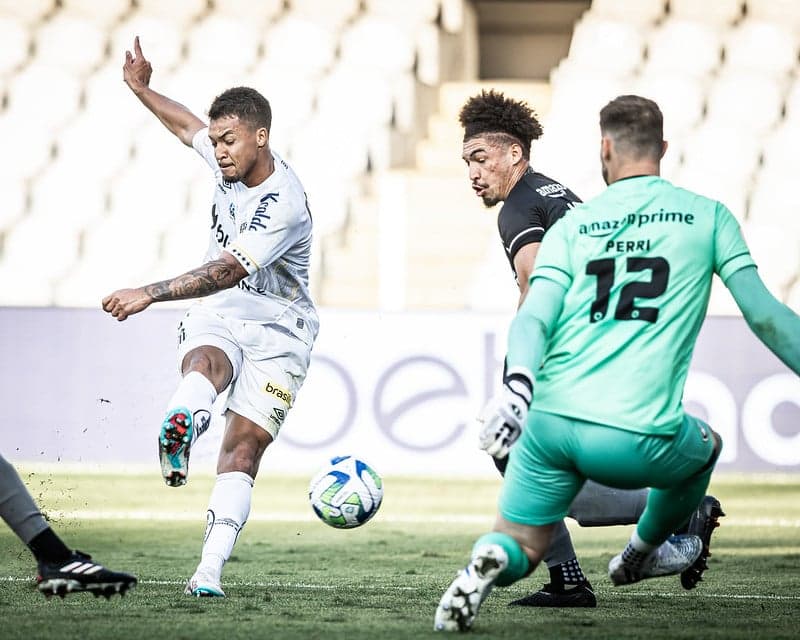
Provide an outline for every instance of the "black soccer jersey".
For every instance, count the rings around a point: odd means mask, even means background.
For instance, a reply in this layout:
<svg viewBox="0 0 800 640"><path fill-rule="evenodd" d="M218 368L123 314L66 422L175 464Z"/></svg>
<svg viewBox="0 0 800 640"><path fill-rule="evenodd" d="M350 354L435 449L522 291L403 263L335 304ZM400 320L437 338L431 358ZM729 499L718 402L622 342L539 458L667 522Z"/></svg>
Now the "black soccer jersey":
<svg viewBox="0 0 800 640"><path fill-rule="evenodd" d="M514 259L520 248L530 243L541 242L546 231L573 206L581 201L574 193L559 183L529 167L527 171L511 190L498 215L498 227L502 243L515 274Z"/></svg>

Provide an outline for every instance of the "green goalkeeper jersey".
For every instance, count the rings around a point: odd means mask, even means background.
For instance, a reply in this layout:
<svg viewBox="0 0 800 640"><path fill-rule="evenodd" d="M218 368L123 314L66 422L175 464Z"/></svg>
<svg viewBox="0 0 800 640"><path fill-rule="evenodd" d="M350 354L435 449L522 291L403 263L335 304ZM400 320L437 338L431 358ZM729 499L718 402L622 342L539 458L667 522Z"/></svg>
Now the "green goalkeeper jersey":
<svg viewBox="0 0 800 640"><path fill-rule="evenodd" d="M754 265L735 218L723 204L677 187L657 176L640 176L616 181L597 197L577 207L548 231L541 244L532 278L548 278L567 288L560 316L549 338L542 367L535 377L534 408L646 434L673 435L682 422L682 395L694 345L706 312L714 272L725 281L737 270Z"/></svg>

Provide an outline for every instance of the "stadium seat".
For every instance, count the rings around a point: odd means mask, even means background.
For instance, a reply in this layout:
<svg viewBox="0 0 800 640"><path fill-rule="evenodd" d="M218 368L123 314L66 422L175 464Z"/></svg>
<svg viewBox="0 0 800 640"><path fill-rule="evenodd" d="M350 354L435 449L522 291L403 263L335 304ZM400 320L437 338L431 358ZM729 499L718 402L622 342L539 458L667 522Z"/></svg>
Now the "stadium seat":
<svg viewBox="0 0 800 640"><path fill-rule="evenodd" d="M634 3L627 0L593 0L589 12L594 17L611 19L639 26L652 25L663 17L666 11L666 0L640 0ZM670 6L675 3L670 1Z"/></svg>
<svg viewBox="0 0 800 640"><path fill-rule="evenodd" d="M360 7L360 0L338 0L334 2L327 2L321 3L317 0L289 0L289 13L296 18L318 22L335 32L340 30L358 15Z"/></svg>
<svg viewBox="0 0 800 640"><path fill-rule="evenodd" d="M0 58L0 76L4 76L14 71L27 60L30 54L30 47L31 39L27 27L17 17L0 15L0 40L3 44L3 54Z"/></svg>
<svg viewBox="0 0 800 640"><path fill-rule="evenodd" d="M135 133L122 123L118 114L110 110L103 112L83 111L57 134L55 164L76 168L82 172L89 171L94 180L101 181L111 178L126 166L131 157L131 136Z"/></svg>
<svg viewBox="0 0 800 640"><path fill-rule="evenodd" d="M203 68L192 65L180 66L181 67L167 77L161 79L161 91L185 106L202 120L207 122L207 112L215 97L227 89L233 87L247 84L247 75L244 70L236 69L228 71L222 68ZM151 117L148 122L157 122Z"/></svg>
<svg viewBox="0 0 800 640"><path fill-rule="evenodd" d="M367 15L355 22L342 33L340 44L341 65L357 68L373 69L391 76L411 69L415 61L415 44L413 31L385 18Z"/></svg>
<svg viewBox="0 0 800 640"><path fill-rule="evenodd" d="M742 227L742 232L757 266L762 279L770 291L780 299L785 299L789 288L796 278L800 269L800 237L796 234L786 233L785 227L749 222Z"/></svg>
<svg viewBox="0 0 800 640"><path fill-rule="evenodd" d="M27 0L23 3L18 0L0 0L0 16L8 17L12 17L22 22L27 25L33 25L39 22L43 18L55 10L56 0Z"/></svg>
<svg viewBox="0 0 800 640"><path fill-rule="evenodd" d="M165 19L177 25L187 25L203 14L206 10L208 5L207 0L170 0L168 3L163 0L136 0L137 14Z"/></svg>
<svg viewBox="0 0 800 640"><path fill-rule="evenodd" d="M705 83L695 76L671 72L656 74L646 74L640 77L636 85L636 93L654 100L657 102L664 116L665 138L669 141L679 138L683 138L703 117L705 105Z"/></svg>
<svg viewBox="0 0 800 640"><path fill-rule="evenodd" d="M86 231L83 238L82 265L91 266L99 272L106 269L130 274L133 278L139 272L157 261L160 241L160 230L151 227L135 217L114 216L106 218ZM118 286L137 286L146 283L122 282Z"/></svg>
<svg viewBox="0 0 800 640"><path fill-rule="evenodd" d="M788 117L764 139L762 153L762 173L767 174L771 173L784 176L795 175L794 167L797 161L797 152L800 147L800 120L793 120Z"/></svg>
<svg viewBox="0 0 800 640"><path fill-rule="evenodd" d="M127 137L126 132L132 133L138 126L154 117L132 93L123 80L120 60L114 60L95 71L83 84L83 98L84 108L76 118L76 122L85 118L88 122L97 121L100 129L114 126L121 130L116 133L117 138ZM153 81L154 88L160 88L163 84L167 74L161 73ZM98 143L106 144L108 139L98 140Z"/></svg>
<svg viewBox="0 0 800 640"><path fill-rule="evenodd" d="M30 215L45 222L50 216L57 216L61 218L58 225L50 225L53 229L48 228L43 232L53 232L57 229L76 234L103 215L106 203L106 189L104 184L98 181L90 166L55 164L39 174L36 180L32 181L30 189Z"/></svg>
<svg viewBox="0 0 800 640"><path fill-rule="evenodd" d="M743 128L734 135L724 121L709 119L706 124L696 129L685 138L683 145L684 165L691 171L701 175L707 172L718 172L731 176L731 179L745 180L752 175L759 162L762 140L757 133ZM735 136L736 153L731 153L731 143Z"/></svg>
<svg viewBox="0 0 800 640"><path fill-rule="evenodd" d="M366 134L355 135L355 132L348 132L347 141L343 140L341 132L346 128L341 120L333 118L330 113L323 116L316 116L310 120L306 126L294 136L288 157L300 177L307 176L323 170L332 176L348 182L366 171L368 162L367 139ZM320 149L326 149L325 155L320 153ZM330 160L335 156L335 162Z"/></svg>
<svg viewBox="0 0 800 640"><path fill-rule="evenodd" d="M589 14L584 14L575 27L567 59L585 69L598 69L606 75L627 76L641 64L645 47L645 32L643 28L627 22L594 18Z"/></svg>
<svg viewBox="0 0 800 640"><path fill-rule="evenodd" d="M42 127L52 134L63 124L74 116L79 107L81 99L82 87L78 78L66 73L60 68L38 63L34 63L26 67L10 80L8 87L9 106L7 112L10 117L18 116L27 122L27 128Z"/></svg>
<svg viewBox="0 0 800 640"><path fill-rule="evenodd" d="M325 77L320 84L317 102L317 110L324 117L332 121L338 121L343 129L352 128L359 131L368 131L377 126L388 126L392 119L394 98L391 78L374 69L356 69L342 64Z"/></svg>
<svg viewBox="0 0 800 640"><path fill-rule="evenodd" d="M711 85L707 97L707 109L706 116L709 121L719 125L733 127L733 131L755 134L762 134L775 125L782 115L785 83L759 73L749 73L729 71L719 75ZM757 99L743 99L743 95L757 97Z"/></svg>
<svg viewBox="0 0 800 640"><path fill-rule="evenodd" d="M700 77L705 77L720 65L722 53L722 31L711 25L689 20L667 19L649 33L647 40L647 57L641 73L649 75L671 72L680 73Z"/></svg>
<svg viewBox="0 0 800 640"><path fill-rule="evenodd" d="M743 177L733 176L717 168L712 167L706 170L699 170L696 165L686 164L675 170L675 175L670 181L677 186L688 189L703 196L722 202L741 223L746 219L748 196L752 181L750 176Z"/></svg>
<svg viewBox="0 0 800 640"><path fill-rule="evenodd" d="M260 40L262 30L256 22L242 20L235 16L212 13L196 24L192 25L187 41L188 47L188 59L185 64L201 69L211 68L229 70L233 69L242 70L254 64L259 54ZM234 46L219 47L224 43L236 44Z"/></svg>
<svg viewBox="0 0 800 640"><path fill-rule="evenodd" d="M112 32L110 43L110 60L117 69L118 77L122 77L121 67L124 62L125 51L133 51L134 37L138 35L144 54L151 61L154 70L153 77L154 82L158 82L160 76L174 67L182 58L184 41L187 30L163 17L139 13L134 13L125 18Z"/></svg>
<svg viewBox="0 0 800 640"><path fill-rule="evenodd" d="M788 126L793 126L796 130L800 125L800 80L796 77L789 87L785 100L784 108L785 122Z"/></svg>
<svg viewBox="0 0 800 640"><path fill-rule="evenodd" d="M735 28L729 31L724 39L725 55L725 70L731 72L753 73L769 75L778 78L788 75L797 66L800 49L800 37L794 29L779 22L758 21L749 19L743 21Z"/></svg>
<svg viewBox="0 0 800 640"><path fill-rule="evenodd" d="M25 114L17 112L13 114L5 113L0 116L0 136L6 149L13 149L13 154L7 153L0 154L0 174L3 178L11 183L17 181L21 182L38 172L51 161L53 147L51 133L43 127L32 125L32 118L27 118Z"/></svg>
<svg viewBox="0 0 800 640"><path fill-rule="evenodd" d="M213 14L219 16L235 17L244 16L257 28L264 27L284 11L284 0L260 0L256 3L251 0L213 0Z"/></svg>
<svg viewBox="0 0 800 640"><path fill-rule="evenodd" d="M131 0L104 0L100 3L96 0L60 0L61 14L73 16L90 22L100 27L106 28L118 21L123 16L131 10L132 6Z"/></svg>
<svg viewBox="0 0 800 640"><path fill-rule="evenodd" d="M10 180L4 194L4 204L0 209L0 234L8 230L21 218L25 211L27 202L28 193L24 183L20 180Z"/></svg>
<svg viewBox="0 0 800 640"><path fill-rule="evenodd" d="M335 57L337 45L335 31L314 21L298 18L290 14L275 23L262 40L265 60L272 64L281 65L293 72L310 77L317 77L332 65Z"/></svg>
<svg viewBox="0 0 800 640"><path fill-rule="evenodd" d="M439 0L409 0L399 3L394 0L365 0L365 10L368 15L377 16L395 23L401 23L407 27L413 28L428 23L432 23L436 20L439 13Z"/></svg>
<svg viewBox="0 0 800 640"><path fill-rule="evenodd" d="M759 174L751 196L748 219L754 223L770 225L784 229L784 233L800 239L800 195L796 187L796 175L792 170L793 164L783 167L780 171L763 172Z"/></svg>
<svg viewBox="0 0 800 640"><path fill-rule="evenodd" d="M28 215L18 222L6 235L2 265L20 278L24 273L25 279L52 279L58 277L74 264L78 257L80 228L74 225L69 215L69 210L61 207L47 211L40 215Z"/></svg>
<svg viewBox="0 0 800 640"><path fill-rule="evenodd" d="M79 16L59 14L37 29L34 41L36 54L35 61L66 73L83 76L102 62L106 49L106 37L101 27Z"/></svg>
<svg viewBox="0 0 800 640"><path fill-rule="evenodd" d="M316 83L303 75L294 74L279 63L262 61L248 73L247 82L262 93L270 102L273 118L270 142L278 151L288 148L292 136L313 114L315 101Z"/></svg>
<svg viewBox="0 0 800 640"><path fill-rule="evenodd" d="M800 5L794 0L746 0L748 16L754 19L770 21L782 24L788 27L796 28L800 27Z"/></svg>
<svg viewBox="0 0 800 640"><path fill-rule="evenodd" d="M697 2L697 0L669 0L669 14L671 19L685 20L706 23L714 26L723 27L733 24L742 17L744 4L743 0L715 0L711 2Z"/></svg>
<svg viewBox="0 0 800 640"><path fill-rule="evenodd" d="M112 182L110 186L110 204L109 218L124 220L138 220L140 224L151 229L153 234L158 234L176 218L184 215L187 206L188 194L188 184L187 180L171 177L167 182L160 178L159 174L163 175L164 167L170 165L158 163L148 170L136 165Z"/></svg>
<svg viewBox="0 0 800 640"><path fill-rule="evenodd" d="M3 282L2 297L2 305L9 307L38 307L51 306L54 302L52 274L32 273L26 274L25 278L19 278L20 270L19 265L8 265L0 262L0 282Z"/></svg>

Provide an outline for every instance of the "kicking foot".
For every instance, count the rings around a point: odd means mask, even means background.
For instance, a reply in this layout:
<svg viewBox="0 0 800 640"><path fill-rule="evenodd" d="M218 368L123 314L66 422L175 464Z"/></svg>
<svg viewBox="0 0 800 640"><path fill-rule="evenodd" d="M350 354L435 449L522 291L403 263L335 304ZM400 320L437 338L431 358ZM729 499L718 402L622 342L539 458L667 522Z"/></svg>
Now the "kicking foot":
<svg viewBox="0 0 800 640"><path fill-rule="evenodd" d="M697 560L703 549L703 543L698 535L680 534L671 537L647 556L640 567L634 567L623 562L621 553L610 560L608 570L609 576L615 586L630 584L649 578L673 575L683 572Z"/></svg>
<svg viewBox="0 0 800 640"><path fill-rule="evenodd" d="M510 602L508 606L549 607L596 607L597 603L591 584L586 580L574 586L560 590L555 589L551 583L545 584L541 590L519 599Z"/></svg>
<svg viewBox="0 0 800 640"><path fill-rule="evenodd" d="M508 565L508 556L501 546L494 544L487 544L476 549L470 562L455 578L442 597L435 614L434 631L466 631L471 628L480 606L490 592L499 575Z"/></svg>
<svg viewBox="0 0 800 640"><path fill-rule="evenodd" d="M698 508L692 516L689 522L687 533L699 536L703 544L703 548L697 560L687 569L681 573L680 577L683 588L689 590L694 588L702 579L702 574L708 569L707 558L711 556L710 547L711 537L714 531L719 525L719 518L725 516L719 501L712 496L705 496Z"/></svg>
<svg viewBox="0 0 800 640"><path fill-rule="evenodd" d="M130 574L112 571L92 561L91 556L79 551L74 551L69 559L56 563L38 562L37 589L48 598L56 594L63 598L68 594L80 592L90 592L97 597L102 595L108 599L115 594L123 595L137 584L137 578Z"/></svg>
<svg viewBox="0 0 800 640"><path fill-rule="evenodd" d="M192 441L194 427L192 421L191 413L187 408L179 407L168 412L162 424L159 440L159 452L162 474L167 485L175 487L184 485L187 481L189 453Z"/></svg>

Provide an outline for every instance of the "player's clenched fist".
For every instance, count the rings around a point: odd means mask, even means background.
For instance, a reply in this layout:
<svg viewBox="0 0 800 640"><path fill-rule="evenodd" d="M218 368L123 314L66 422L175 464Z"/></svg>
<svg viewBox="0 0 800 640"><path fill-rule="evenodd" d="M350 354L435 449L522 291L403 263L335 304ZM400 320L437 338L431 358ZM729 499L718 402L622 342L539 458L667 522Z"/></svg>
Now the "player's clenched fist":
<svg viewBox="0 0 800 640"><path fill-rule="evenodd" d="M142 288L126 289L119 290L105 297L102 301L102 308L120 321L124 320L129 316L140 312L146 309L153 301L151 296Z"/></svg>

